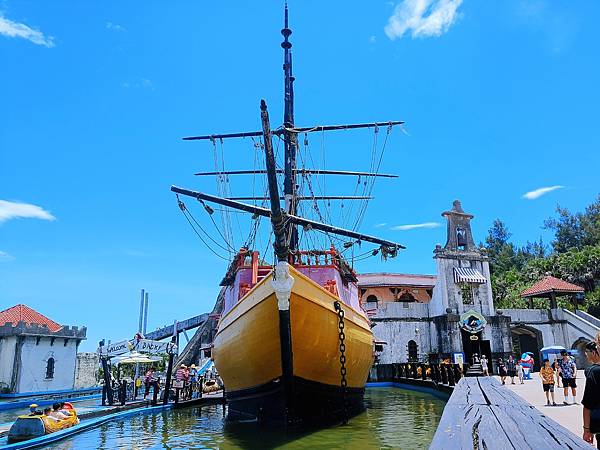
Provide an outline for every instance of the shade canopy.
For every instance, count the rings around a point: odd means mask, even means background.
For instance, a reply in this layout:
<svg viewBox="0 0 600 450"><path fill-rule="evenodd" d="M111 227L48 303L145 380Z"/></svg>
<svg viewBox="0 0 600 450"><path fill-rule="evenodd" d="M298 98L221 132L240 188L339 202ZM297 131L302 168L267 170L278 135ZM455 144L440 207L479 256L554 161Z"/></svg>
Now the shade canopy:
<svg viewBox="0 0 600 450"><path fill-rule="evenodd" d="M117 364L123 364L146 363L154 363L160 359L150 357L146 355L136 352L132 352L119 357L118 356Z"/></svg>
<svg viewBox="0 0 600 450"><path fill-rule="evenodd" d="M454 267L454 278L456 283L484 284L486 283L486 279L478 270L470 268Z"/></svg>
<svg viewBox="0 0 600 450"><path fill-rule="evenodd" d="M546 276L532 286L521 293L521 297L525 298L542 297L549 298L553 296L558 296L571 295L584 292L584 288L552 276Z"/></svg>
<svg viewBox="0 0 600 450"><path fill-rule="evenodd" d="M563 351L566 351L566 348L561 346L553 345L555 346L550 346L542 348L540 351L540 352L544 353L553 354L557 354Z"/></svg>

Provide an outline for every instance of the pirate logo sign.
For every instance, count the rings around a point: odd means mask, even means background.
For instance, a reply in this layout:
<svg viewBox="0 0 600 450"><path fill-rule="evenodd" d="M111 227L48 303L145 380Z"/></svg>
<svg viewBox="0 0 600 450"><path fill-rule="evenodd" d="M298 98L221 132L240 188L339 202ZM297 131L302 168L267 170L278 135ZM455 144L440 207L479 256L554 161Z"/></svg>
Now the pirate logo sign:
<svg viewBox="0 0 600 450"><path fill-rule="evenodd" d="M468 332L474 334L482 331L487 323L486 319L479 313L473 310L470 310L461 315L460 320L460 324L463 329Z"/></svg>

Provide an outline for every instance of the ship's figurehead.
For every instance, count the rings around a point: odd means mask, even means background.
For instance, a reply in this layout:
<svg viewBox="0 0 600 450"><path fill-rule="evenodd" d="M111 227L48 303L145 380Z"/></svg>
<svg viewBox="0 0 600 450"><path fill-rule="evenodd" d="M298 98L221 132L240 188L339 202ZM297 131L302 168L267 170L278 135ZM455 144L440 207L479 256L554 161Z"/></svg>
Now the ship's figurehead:
<svg viewBox="0 0 600 450"><path fill-rule="evenodd" d="M271 283L276 295L278 302L278 309L284 311L289 310L290 304L290 298L292 287L294 283L294 278L290 275L288 262L280 261L275 265L274 275Z"/></svg>

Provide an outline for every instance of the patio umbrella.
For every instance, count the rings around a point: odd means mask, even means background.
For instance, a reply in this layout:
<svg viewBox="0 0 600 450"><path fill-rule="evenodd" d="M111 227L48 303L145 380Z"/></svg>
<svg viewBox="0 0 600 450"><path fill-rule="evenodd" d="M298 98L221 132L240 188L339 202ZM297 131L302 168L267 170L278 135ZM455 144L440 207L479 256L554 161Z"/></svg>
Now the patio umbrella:
<svg viewBox="0 0 600 450"><path fill-rule="evenodd" d="M558 354L562 351L566 351L565 347L554 345L556 346L550 346L542 348L541 351L543 353L554 354Z"/></svg>
<svg viewBox="0 0 600 450"><path fill-rule="evenodd" d="M122 364L145 363L152 363L157 361L157 359L152 359L152 358L138 352L132 352L119 358L116 364Z"/></svg>

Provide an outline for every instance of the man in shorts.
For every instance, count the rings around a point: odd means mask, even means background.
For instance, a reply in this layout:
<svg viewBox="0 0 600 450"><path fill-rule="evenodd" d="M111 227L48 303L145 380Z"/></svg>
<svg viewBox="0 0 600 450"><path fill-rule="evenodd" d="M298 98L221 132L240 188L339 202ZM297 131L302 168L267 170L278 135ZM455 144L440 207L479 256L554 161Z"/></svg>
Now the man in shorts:
<svg viewBox="0 0 600 450"><path fill-rule="evenodd" d="M548 359L544 359L543 363L544 363L543 367L540 370L540 377L542 381L543 389L545 393L547 401L547 406L550 406L550 396L552 399L552 405L556 406L554 395L554 371L551 366Z"/></svg>
<svg viewBox="0 0 600 450"><path fill-rule="evenodd" d="M573 404L576 404L576 377L577 369L575 364L573 360L568 356L567 352L563 350L561 353L561 359L558 360L558 366L562 377L564 392L564 400L563 402L566 406L568 403L568 390L570 386L571 391L573 398Z"/></svg>

